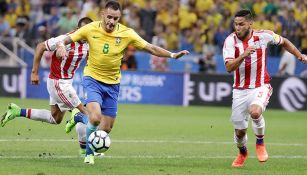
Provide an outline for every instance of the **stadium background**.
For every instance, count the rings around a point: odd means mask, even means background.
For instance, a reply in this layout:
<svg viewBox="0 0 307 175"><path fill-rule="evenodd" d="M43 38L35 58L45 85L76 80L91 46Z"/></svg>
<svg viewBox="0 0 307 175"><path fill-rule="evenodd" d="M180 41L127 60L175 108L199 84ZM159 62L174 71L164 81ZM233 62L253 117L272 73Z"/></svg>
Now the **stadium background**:
<svg viewBox="0 0 307 175"><path fill-rule="evenodd" d="M178 60L171 60L155 57L143 52L136 51L132 46L127 49L127 59L122 62L123 77L120 100L123 103L167 104L176 105L208 105L229 106L231 102L231 76L225 70L221 52L225 38L233 31L232 24L234 13L241 8L248 8L255 14L255 22L253 28L258 29L268 29L288 38L305 54L307 49L307 2L303 0L290 1L286 0L280 1L247 0L243 1L225 0L180 0L160 1L138 0L120 0L123 7L123 16L121 22L133 28L144 38L148 41L174 51L184 49L191 51L190 55ZM104 0L89 0L83 1L71 0L65 1L55 0L43 1L33 0L29 1L23 0L7 0L0 3L1 10L0 27L2 45L13 53L10 55L1 51L0 63L4 67L20 67L2 69L1 74L2 85L0 91L1 96L12 96L26 98L48 98L45 84L51 59L51 52L45 52L41 65L42 69L40 73L43 83L39 86L31 86L29 80L33 58L34 49L37 44L49 38L74 30L79 18L86 16L99 21L99 13L105 2ZM269 73L279 78L273 78L272 82L275 92L271 100L271 106L275 108L282 108L292 111L306 109L306 96L307 92L306 79L302 78L298 79L292 78L293 86L280 86L288 77L280 75L279 68L280 59L283 53L280 47L269 47L267 63ZM77 73L74 83L79 95L83 98L84 94L81 84L84 61ZM307 66L300 63L296 59L294 76L304 78L307 74ZM21 81L16 81L13 76L18 76ZM156 94L167 94L156 98Z"/></svg>
<svg viewBox="0 0 307 175"><path fill-rule="evenodd" d="M75 133L64 134L64 122L58 126L18 118L8 123L4 128L0 128L0 174L35 174L39 175L56 174L106 174L110 175L127 174L165 175L178 174L279 174L303 174L307 172L306 165L307 161L306 119L307 95L306 65L296 62L295 76L280 76L278 72L282 52L280 48L270 48L268 60L268 70L273 77L272 82L274 92L269 107L265 113L266 123L266 143L270 158L265 164L259 164L256 159L253 132L249 131L249 139L248 146L250 155L245 168L237 170L230 167L232 161L237 153L233 140L233 129L229 117L230 113L232 76L226 73L221 53L224 38L232 31L231 23L233 15L238 8L250 8L255 14L255 28L265 28L287 37L299 48L306 53L307 43L307 10L305 0L240 0L151 0L121 0L124 7L122 22L131 27L149 41L172 50L187 49L193 53L179 60L170 60L152 57L131 47L127 50L128 60L123 61L119 111L116 125L111 134L112 146L103 159L95 159L95 166L85 166L78 154L77 137ZM48 94L46 88L46 79L49 73L50 53L46 52L42 61L40 73L41 82L39 86L30 85L30 76L34 50L37 43L74 29L79 18L85 16L99 21L98 13L104 2L91 0L80 1L74 0L0 0L0 113L4 112L8 103L14 102L22 107L48 109ZM81 98L85 95L82 86L82 65L74 77L74 85ZM209 64L204 65L201 60L209 60ZM66 119L71 115L67 112Z"/></svg>

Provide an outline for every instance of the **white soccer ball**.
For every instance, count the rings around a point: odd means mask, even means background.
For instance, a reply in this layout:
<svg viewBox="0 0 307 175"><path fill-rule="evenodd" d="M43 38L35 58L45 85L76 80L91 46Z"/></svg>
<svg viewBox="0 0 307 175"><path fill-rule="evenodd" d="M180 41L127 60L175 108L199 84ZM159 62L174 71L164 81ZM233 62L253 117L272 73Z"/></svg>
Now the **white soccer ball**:
<svg viewBox="0 0 307 175"><path fill-rule="evenodd" d="M109 136L109 134L102 130L98 130L92 133L91 133L88 139L89 146L92 150L93 151L97 153L101 153L106 152L109 148L111 144L111 140Z"/></svg>

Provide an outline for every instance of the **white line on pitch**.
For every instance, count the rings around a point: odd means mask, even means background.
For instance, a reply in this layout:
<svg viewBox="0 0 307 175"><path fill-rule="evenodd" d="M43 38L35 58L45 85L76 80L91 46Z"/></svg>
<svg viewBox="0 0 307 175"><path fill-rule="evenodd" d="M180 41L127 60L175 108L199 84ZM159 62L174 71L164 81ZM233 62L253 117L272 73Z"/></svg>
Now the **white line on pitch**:
<svg viewBox="0 0 307 175"><path fill-rule="evenodd" d="M178 140L112 140L112 142L119 143L147 143L158 144L163 143L167 144L171 143L180 144L225 144L229 145L230 144L234 144L233 142L229 142L209 141L198 141ZM0 142L75 142L78 140L74 139L0 139ZM267 145L286 146L307 146L307 144L301 143L266 143Z"/></svg>
<svg viewBox="0 0 307 175"><path fill-rule="evenodd" d="M116 159L231 159L236 158L233 156L190 156L170 155L161 156L141 155L135 156L131 155L133 156L108 156L98 157L96 158ZM46 155L41 157L35 156L0 156L0 159L81 159L83 158L79 156L69 155L54 155L50 156ZM268 157L271 159L307 159L307 155L286 156L283 155L275 155ZM256 156L248 156L251 158L256 158Z"/></svg>

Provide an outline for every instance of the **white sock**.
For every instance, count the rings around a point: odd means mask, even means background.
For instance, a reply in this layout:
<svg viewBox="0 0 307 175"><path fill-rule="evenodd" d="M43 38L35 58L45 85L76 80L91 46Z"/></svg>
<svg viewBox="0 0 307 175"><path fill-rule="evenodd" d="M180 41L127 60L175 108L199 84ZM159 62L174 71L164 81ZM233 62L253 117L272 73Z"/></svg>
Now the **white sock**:
<svg viewBox="0 0 307 175"><path fill-rule="evenodd" d="M262 115L257 119L252 119L252 127L254 132L256 136L260 136L262 137L264 136L265 128L265 121L263 116Z"/></svg>
<svg viewBox="0 0 307 175"><path fill-rule="evenodd" d="M78 136L78 140L80 145L80 148L85 149L86 147L86 125L82 123L78 122L76 125L76 131Z"/></svg>
<svg viewBox="0 0 307 175"><path fill-rule="evenodd" d="M248 138L246 133L245 136L243 138L239 139L236 135L235 133L234 135L234 141L237 145L237 147L240 147L238 148L245 146L247 142Z"/></svg>
<svg viewBox="0 0 307 175"><path fill-rule="evenodd" d="M26 109L31 111L29 115L29 112L27 112L29 116L27 116L27 118L31 119L32 120L40 121L52 124L56 124L56 122L51 114L52 113L48 110L42 109Z"/></svg>

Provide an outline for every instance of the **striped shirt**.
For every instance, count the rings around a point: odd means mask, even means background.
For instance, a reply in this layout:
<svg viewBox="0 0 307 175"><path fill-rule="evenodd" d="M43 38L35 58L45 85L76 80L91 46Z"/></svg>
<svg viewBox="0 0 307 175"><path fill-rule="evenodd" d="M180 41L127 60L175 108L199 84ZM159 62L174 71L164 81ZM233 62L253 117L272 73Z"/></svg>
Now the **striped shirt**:
<svg viewBox="0 0 307 175"><path fill-rule="evenodd" d="M265 84L270 84L270 77L267 70L267 50L268 44L272 44L277 45L283 43L283 38L273 32L268 30L263 30L257 31L253 30L251 37L244 41L242 41L237 37L235 33L230 34L226 39L224 43L223 54L224 62L225 64L230 60L236 59L239 55L243 54L247 47L252 46L256 47L256 51L248 57L246 57L237 70L234 71L234 82L233 87L237 89L247 89L256 88L261 86Z"/></svg>
<svg viewBox="0 0 307 175"><path fill-rule="evenodd" d="M52 58L50 71L49 78L54 79L72 79L76 70L79 66L82 59L85 59L88 55L88 53L89 47L87 43L78 42L74 42L66 46L67 53L66 57L62 59L56 57L56 53L54 50L56 49L56 45L58 42L63 40L68 34L64 35L61 35L55 38L51 38L45 41L45 45L48 51L54 51Z"/></svg>

